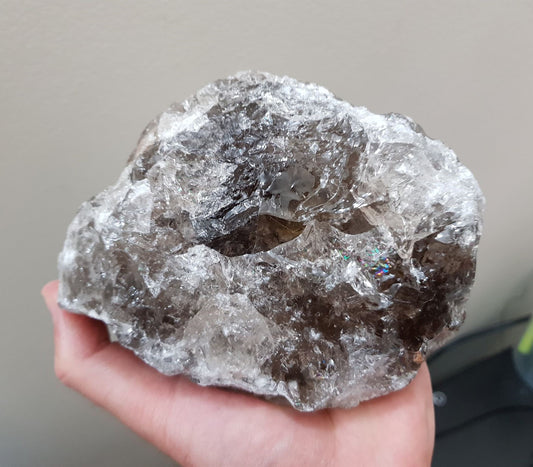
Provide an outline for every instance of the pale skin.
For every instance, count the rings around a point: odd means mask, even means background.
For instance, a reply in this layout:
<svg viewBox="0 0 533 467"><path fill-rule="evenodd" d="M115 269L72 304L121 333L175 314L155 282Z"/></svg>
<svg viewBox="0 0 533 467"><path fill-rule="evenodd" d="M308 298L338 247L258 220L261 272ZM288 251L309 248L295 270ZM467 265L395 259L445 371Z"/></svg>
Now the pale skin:
<svg viewBox="0 0 533 467"><path fill-rule="evenodd" d="M57 280L43 287L42 293L54 322L55 356L55 372L63 384L77 391L121 420L124 424L184 466L382 466L430 466L434 442L434 421L430 375L424 363L414 380L405 388L389 395L365 402L352 409L333 409L304 414L288 407L282 407L249 395L220 389L199 386L182 377L170 377L160 374L118 344L109 342L105 328L101 322L61 310L57 304Z"/></svg>

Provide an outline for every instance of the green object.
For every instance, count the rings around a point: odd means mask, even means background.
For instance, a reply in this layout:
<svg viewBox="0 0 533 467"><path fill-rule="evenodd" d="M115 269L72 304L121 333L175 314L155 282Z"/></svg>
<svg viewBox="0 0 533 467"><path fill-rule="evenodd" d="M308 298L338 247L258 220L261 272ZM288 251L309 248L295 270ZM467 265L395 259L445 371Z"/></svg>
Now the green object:
<svg viewBox="0 0 533 467"><path fill-rule="evenodd" d="M526 354L526 355L532 353L533 349L533 316L528 326L518 345L517 349L519 353Z"/></svg>
<svg viewBox="0 0 533 467"><path fill-rule="evenodd" d="M532 316L524 334L521 339L518 345L514 350L513 355L514 364L517 371L526 384L528 384L533 390L533 316Z"/></svg>

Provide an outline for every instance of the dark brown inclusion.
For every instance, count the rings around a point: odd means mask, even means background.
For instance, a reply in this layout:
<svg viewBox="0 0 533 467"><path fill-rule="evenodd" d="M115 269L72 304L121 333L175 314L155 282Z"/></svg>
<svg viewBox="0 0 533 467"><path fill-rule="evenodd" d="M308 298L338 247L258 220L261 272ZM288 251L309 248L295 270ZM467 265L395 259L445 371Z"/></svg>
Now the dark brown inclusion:
<svg viewBox="0 0 533 467"><path fill-rule="evenodd" d="M260 215L250 218L246 224L238 228L226 235L217 237L205 245L216 250L226 256L231 257L271 250L273 248L281 244L294 239L304 230L305 224L301 222L291 221L278 217L270 215Z"/></svg>

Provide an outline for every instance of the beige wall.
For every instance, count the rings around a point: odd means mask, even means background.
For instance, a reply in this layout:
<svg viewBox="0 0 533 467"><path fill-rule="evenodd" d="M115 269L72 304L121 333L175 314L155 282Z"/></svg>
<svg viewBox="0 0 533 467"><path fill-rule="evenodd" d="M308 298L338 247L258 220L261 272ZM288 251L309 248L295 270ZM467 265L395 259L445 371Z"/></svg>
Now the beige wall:
<svg viewBox="0 0 533 467"><path fill-rule="evenodd" d="M476 175L487 197L485 233L480 252L477 284L470 303L466 330L498 318L503 304L533 267L532 231L533 51L533 2L528 0L384 1L188 1L5 1L0 1L0 214L0 291L3 302L0 330L0 466L121 466L170 465L168 461L98 409L58 384L52 373L52 327L38 294L40 286L56 276L55 263L68 222L81 202L114 181L145 124L172 101L181 100L207 82L242 69L259 69L320 83L354 104L364 105L376 112L396 111L411 115L429 134L447 142Z"/></svg>

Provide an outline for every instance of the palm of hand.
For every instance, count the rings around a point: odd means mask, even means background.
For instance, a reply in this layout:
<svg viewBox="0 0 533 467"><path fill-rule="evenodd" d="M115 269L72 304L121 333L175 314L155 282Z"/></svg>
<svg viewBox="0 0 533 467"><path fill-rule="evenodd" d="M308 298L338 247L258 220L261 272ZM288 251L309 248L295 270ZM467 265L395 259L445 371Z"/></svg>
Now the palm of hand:
<svg viewBox="0 0 533 467"><path fill-rule="evenodd" d="M54 321L56 373L61 381L112 413L133 430L183 465L302 465L401 466L426 466L430 464L434 439L434 421L429 373L425 364L411 384L401 391L364 403L353 409L333 409L310 413L301 413L287 407L281 407L246 394L198 386L181 377L167 378L145 364L119 345L110 343L102 323L85 317L64 312L57 305L57 280L44 287L43 294Z"/></svg>

